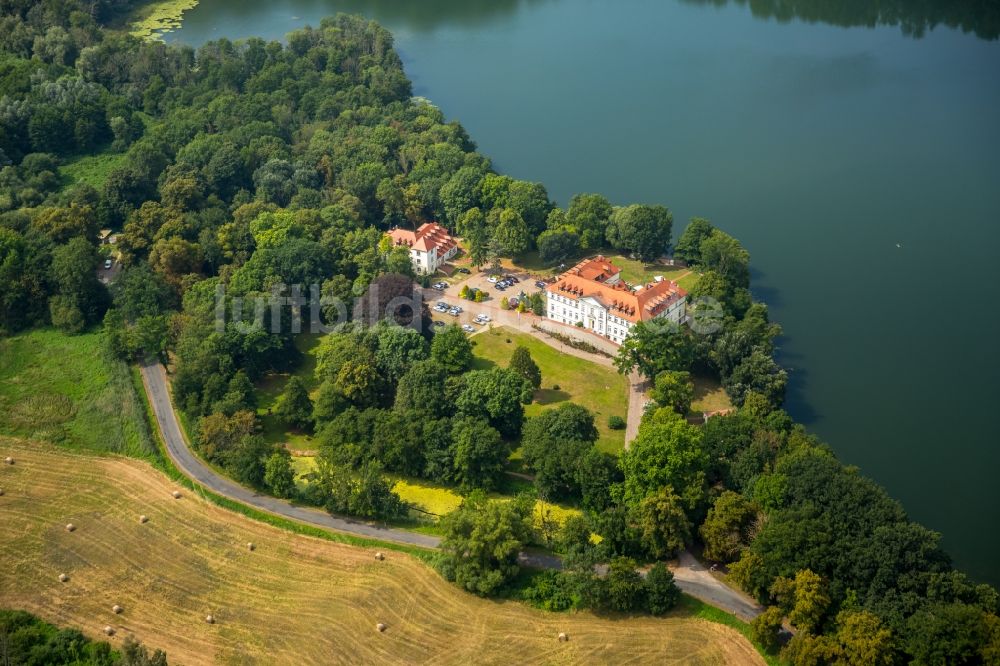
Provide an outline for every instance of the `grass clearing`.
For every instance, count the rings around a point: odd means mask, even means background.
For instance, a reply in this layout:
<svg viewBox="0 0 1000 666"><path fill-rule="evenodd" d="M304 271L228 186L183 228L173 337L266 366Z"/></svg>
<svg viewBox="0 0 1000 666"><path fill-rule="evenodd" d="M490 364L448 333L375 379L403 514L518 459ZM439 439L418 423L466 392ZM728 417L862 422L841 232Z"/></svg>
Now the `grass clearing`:
<svg viewBox="0 0 1000 666"><path fill-rule="evenodd" d="M594 414L599 433L597 445L603 452L616 453L624 447L624 430L611 430L608 426L608 417L616 415L627 419L628 401L628 380L611 368L563 353L530 335L516 332L506 327L499 327L473 337L474 368L483 369L495 366L506 367L516 346L525 345L542 373L542 388L535 392L535 400L524 408L527 416L536 416L544 410L570 401L587 408Z"/></svg>
<svg viewBox="0 0 1000 666"><path fill-rule="evenodd" d="M263 435L268 443L285 444L292 450L311 450L315 447L311 434L287 430L284 424L270 413L292 375L301 378L311 396L315 398L319 385L315 377L315 370L317 362L316 353L321 336L316 334L303 333L295 337L294 344L302 355L302 360L294 372L278 373L269 373L258 381L255 388L258 402L258 414L263 430Z"/></svg>
<svg viewBox="0 0 1000 666"><path fill-rule="evenodd" d="M693 375L694 391L693 400L691 406L691 412L698 414L705 412L714 412L732 409L733 405L727 393L718 380L708 375Z"/></svg>
<svg viewBox="0 0 1000 666"><path fill-rule="evenodd" d="M71 336L53 329L36 329L6 338L0 338L0 434L51 442L71 449L114 453L149 459L157 458L158 453L149 431L142 405L135 390L128 366L106 352L100 331Z"/></svg>
<svg viewBox="0 0 1000 666"><path fill-rule="evenodd" d="M116 153L107 151L92 155L81 156L71 159L58 168L63 181L67 184L83 183L100 190L103 186L110 172L125 163L126 153Z"/></svg>
<svg viewBox="0 0 1000 666"><path fill-rule="evenodd" d="M0 499L5 519L0 524L0 582L5 604L101 638L105 624L119 630L110 640L116 647L130 633L151 647L165 648L171 663L301 664L306 663L550 663L611 662L699 664L762 664L762 660L750 644L732 628L679 613L667 618L598 616L585 612L570 614L544 613L517 602L481 600L445 582L419 559L391 551L384 562L374 561L375 546L361 548L294 534L233 514L191 493L176 501L169 494L177 485L142 461L76 455L50 447L0 439L0 454L15 456L18 464L0 469L5 495ZM384 635L374 631L376 621L389 625ZM61 527L70 519L78 528L71 534ZM113 603L125 607L121 616L110 613ZM564 644L555 639L562 630L572 638ZM146 525L137 523L140 512L151 517ZM203 622L209 612L217 618L214 625ZM58 583L57 574L66 572L69 582Z"/></svg>

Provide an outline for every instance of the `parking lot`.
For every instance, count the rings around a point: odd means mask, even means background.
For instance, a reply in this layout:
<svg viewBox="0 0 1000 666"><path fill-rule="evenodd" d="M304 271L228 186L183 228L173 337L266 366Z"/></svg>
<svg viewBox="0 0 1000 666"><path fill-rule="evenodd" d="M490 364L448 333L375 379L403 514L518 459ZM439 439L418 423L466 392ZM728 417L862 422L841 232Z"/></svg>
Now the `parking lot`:
<svg viewBox="0 0 1000 666"><path fill-rule="evenodd" d="M503 276L513 276L518 282L510 281L506 287L499 284L503 278L496 278L495 282L490 280L491 276L484 272L474 272L464 280L448 285L443 289L428 288L423 291L431 310L432 318L445 324L458 324L470 334L489 328L490 324L501 325L518 325L523 321L518 312L501 310L500 303L502 298L515 299L523 292L529 294L539 290L535 278L526 273L506 271ZM481 290L486 294L486 300L478 303L458 296L464 286ZM534 316L526 313L522 316L526 319ZM444 304L448 307L439 307L439 303Z"/></svg>

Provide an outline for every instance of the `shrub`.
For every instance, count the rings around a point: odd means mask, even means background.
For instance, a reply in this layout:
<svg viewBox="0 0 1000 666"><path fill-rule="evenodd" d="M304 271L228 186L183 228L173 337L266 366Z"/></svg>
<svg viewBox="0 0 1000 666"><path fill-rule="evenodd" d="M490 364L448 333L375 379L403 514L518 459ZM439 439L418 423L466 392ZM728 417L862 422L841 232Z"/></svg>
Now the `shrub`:
<svg viewBox="0 0 1000 666"><path fill-rule="evenodd" d="M680 591L675 582L672 572L661 562L653 566L646 575L645 582L647 606L650 613L656 615L664 614L676 606L680 598Z"/></svg>
<svg viewBox="0 0 1000 666"><path fill-rule="evenodd" d="M608 420L608 427L613 430L620 430L626 428L626 422L621 416L615 415L611 415Z"/></svg>
<svg viewBox="0 0 1000 666"><path fill-rule="evenodd" d="M524 600L541 609L551 611L563 611L576 608L579 602L579 598L572 578L563 572L551 570L546 570L533 577L531 585L523 590L521 595Z"/></svg>

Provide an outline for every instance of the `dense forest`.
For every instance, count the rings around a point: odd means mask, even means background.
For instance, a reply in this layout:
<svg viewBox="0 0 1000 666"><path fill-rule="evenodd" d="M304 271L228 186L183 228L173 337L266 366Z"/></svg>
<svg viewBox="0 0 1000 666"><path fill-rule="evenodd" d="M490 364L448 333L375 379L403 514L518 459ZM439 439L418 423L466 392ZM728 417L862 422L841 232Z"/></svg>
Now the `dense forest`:
<svg viewBox="0 0 1000 666"><path fill-rule="evenodd" d="M449 484L467 495L461 508L443 519L442 574L475 594L503 593L518 576L517 553L532 540L561 553L565 568L536 577L523 596L551 610L579 607L662 613L678 601L669 571L660 563L640 578L636 565L663 561L686 547L702 548L705 558L730 566L730 578L770 608L753 625L758 640L776 650L783 617L797 629L782 653L795 664L983 664L1000 662L997 593L954 570L935 533L909 521L903 509L873 482L837 461L831 451L781 410L787 376L773 358L780 329L750 294L749 255L739 242L706 220L694 218L673 243L675 254L699 270L692 329L638 325L615 360L622 373L636 368L654 383L654 402L629 449L614 457L597 450L594 414L567 404L526 420L523 407L539 384L538 367L522 349L505 369L473 370L470 340L454 326L432 335L423 309L369 317L418 287L407 252L384 242L386 229L436 220L464 239L474 265L489 265L534 248L550 264L611 247L651 261L674 241L672 215L663 206L615 206L600 194L578 194L563 209L550 200L544 186L496 173L465 131L428 102L414 99L389 33L370 21L341 15L290 34L284 42L218 40L196 49L136 40L101 27L124 4L74 1L0 5L0 335L47 324L71 333L100 327L112 352L128 359L156 353L172 363L175 402L192 422L200 453L242 482L283 497L297 494L287 452L261 437L254 386L266 373L300 363L290 322L309 308L237 314L237 301L284 294L285 285L317 285L326 321L338 317L341 303L350 319L320 342L316 374L319 390L312 398L300 381L288 381L275 414L291 427L315 433L320 461L305 498L334 512L391 520L406 510L381 475L385 470ZM519 445L539 496L578 505L584 514L546 535L532 526L530 498L490 503L482 493L500 484L509 454ZM698 427L686 422L693 371L717 376L738 409ZM109 287L98 280L98 268L109 249L98 240L101 228L116 230L122 268ZM226 323L217 322L219 288ZM84 163L92 173L74 179Z"/></svg>

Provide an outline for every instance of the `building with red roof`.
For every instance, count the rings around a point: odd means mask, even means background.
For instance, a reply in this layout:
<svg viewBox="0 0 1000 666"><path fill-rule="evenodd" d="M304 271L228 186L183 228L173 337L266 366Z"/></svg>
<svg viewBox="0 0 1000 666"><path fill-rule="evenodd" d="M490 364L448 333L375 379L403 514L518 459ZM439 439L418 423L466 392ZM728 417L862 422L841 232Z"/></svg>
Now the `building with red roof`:
<svg viewBox="0 0 1000 666"><path fill-rule="evenodd" d="M558 277L555 282L547 285L547 318L568 325L579 325L620 345L636 322L663 319L678 324L685 319L686 311L686 292L674 282L658 277L651 283L631 287L621 279L621 270L602 255L581 262Z"/></svg>
<svg viewBox="0 0 1000 666"><path fill-rule="evenodd" d="M387 235L392 238L394 245L409 247L411 261L417 274L433 274L440 266L457 253L458 243L450 236L445 228L437 223L432 222L423 224L415 231L396 228L389 231Z"/></svg>

